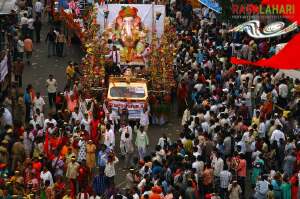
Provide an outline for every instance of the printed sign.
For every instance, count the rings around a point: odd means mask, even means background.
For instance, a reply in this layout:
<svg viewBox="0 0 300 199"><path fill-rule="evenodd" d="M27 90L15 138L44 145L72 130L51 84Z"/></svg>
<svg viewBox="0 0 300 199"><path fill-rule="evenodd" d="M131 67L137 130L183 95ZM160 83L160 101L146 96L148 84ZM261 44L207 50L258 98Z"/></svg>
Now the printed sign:
<svg viewBox="0 0 300 199"><path fill-rule="evenodd" d="M109 104L112 108L112 109L116 111L120 108L121 109L127 108L128 112L128 119L132 120L133 119L140 119L140 117L144 107L144 102L132 102L114 101L110 101Z"/></svg>

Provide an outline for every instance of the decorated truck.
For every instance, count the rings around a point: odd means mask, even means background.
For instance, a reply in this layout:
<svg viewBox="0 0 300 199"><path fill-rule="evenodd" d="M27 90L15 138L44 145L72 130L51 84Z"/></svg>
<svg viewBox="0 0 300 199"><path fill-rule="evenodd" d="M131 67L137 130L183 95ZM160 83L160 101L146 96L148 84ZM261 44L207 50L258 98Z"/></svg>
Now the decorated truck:
<svg viewBox="0 0 300 199"><path fill-rule="evenodd" d="M109 77L109 84L107 94L107 98L109 106L115 111L126 109L128 114L128 120L139 120L144 108L148 103L148 97L147 80L140 78L132 78L128 76L126 77Z"/></svg>

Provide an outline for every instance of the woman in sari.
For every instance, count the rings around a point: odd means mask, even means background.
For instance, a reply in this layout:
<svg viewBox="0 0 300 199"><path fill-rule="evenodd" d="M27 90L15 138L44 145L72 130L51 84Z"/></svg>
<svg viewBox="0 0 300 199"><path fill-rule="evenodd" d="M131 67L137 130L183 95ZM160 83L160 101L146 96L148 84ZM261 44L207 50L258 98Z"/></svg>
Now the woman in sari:
<svg viewBox="0 0 300 199"><path fill-rule="evenodd" d="M253 168L251 178L251 182L252 186L255 186L257 179L257 177L261 175L265 164L264 162L265 161L261 159L261 155L258 155L253 163Z"/></svg>
<svg viewBox="0 0 300 199"><path fill-rule="evenodd" d="M281 187L282 182L281 177L281 173L277 172L274 177L272 181L271 180L272 187L273 185L273 190L275 197L275 199L282 199L282 192L280 187Z"/></svg>
<svg viewBox="0 0 300 199"><path fill-rule="evenodd" d="M299 182L298 177L298 173L295 173L290 179L289 181L291 185L291 192L292 196L291 199L297 199L298 189L299 188L298 185L298 180Z"/></svg>

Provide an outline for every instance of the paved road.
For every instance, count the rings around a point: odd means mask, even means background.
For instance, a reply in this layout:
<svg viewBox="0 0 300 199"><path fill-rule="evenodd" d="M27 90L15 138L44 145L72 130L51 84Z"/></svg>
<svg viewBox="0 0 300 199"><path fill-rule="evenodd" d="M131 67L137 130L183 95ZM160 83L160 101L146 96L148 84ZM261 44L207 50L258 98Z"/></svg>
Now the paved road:
<svg viewBox="0 0 300 199"><path fill-rule="evenodd" d="M58 57L47 57L47 46L45 42L43 42L38 44L34 42L34 49L31 66L26 66L24 70L23 81L24 89L28 84L32 84L35 90L41 92L41 95L45 96L45 101L47 98L47 92L45 86L45 82L49 74L53 74L56 79L57 79L58 83L59 90L62 91L64 87L66 82L65 69L67 65L67 62L71 60L79 63L80 58L82 57L82 53L79 46L74 45L67 49L65 57L62 58ZM153 150L159 139L164 132L173 140L179 135L180 127L178 126L179 122L176 116L176 110L175 106L174 106L169 123L161 127L155 126L150 126L148 134L149 138L150 146L150 151ZM116 185L121 188L124 183L125 176L128 171L123 171L123 159L118 163L117 170ZM49 30L49 26L44 22L42 31L41 36L41 40L44 41L48 30ZM116 145L117 151L119 144L119 139L120 135L116 135Z"/></svg>
<svg viewBox="0 0 300 199"><path fill-rule="evenodd" d="M32 58L32 62L31 66L26 65L24 70L23 85L24 89L28 84L32 84L36 91L40 91L42 95L47 95L45 84L46 79L47 79L49 74L53 74L56 79L57 78L59 91L63 90L66 82L65 69L67 65L68 61L72 60L73 61L79 63L83 53L81 52L80 47L76 45L72 45L71 47L65 47L65 57L49 57L48 59L47 52L47 46L45 42L46 35L48 31L50 26L44 21L41 34L41 43L34 43L34 49Z"/></svg>

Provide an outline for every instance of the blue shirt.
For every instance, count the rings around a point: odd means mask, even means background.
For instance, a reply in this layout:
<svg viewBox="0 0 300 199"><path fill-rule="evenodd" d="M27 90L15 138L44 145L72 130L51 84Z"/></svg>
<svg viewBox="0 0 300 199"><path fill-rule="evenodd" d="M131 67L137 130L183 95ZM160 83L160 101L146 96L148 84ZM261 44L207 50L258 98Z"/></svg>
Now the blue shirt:
<svg viewBox="0 0 300 199"><path fill-rule="evenodd" d="M156 175L161 173L162 171L162 167L160 166L154 166L152 169L152 175Z"/></svg>
<svg viewBox="0 0 300 199"><path fill-rule="evenodd" d="M197 63L200 64L203 62L204 57L203 53L199 52L198 53L196 56Z"/></svg>
<svg viewBox="0 0 300 199"><path fill-rule="evenodd" d="M100 150L98 154L98 166L101 167L105 167L107 160L107 156L106 152L104 152Z"/></svg>
<svg viewBox="0 0 300 199"><path fill-rule="evenodd" d="M24 96L24 100L25 104L30 104L31 102L31 98L28 92L25 92Z"/></svg>

